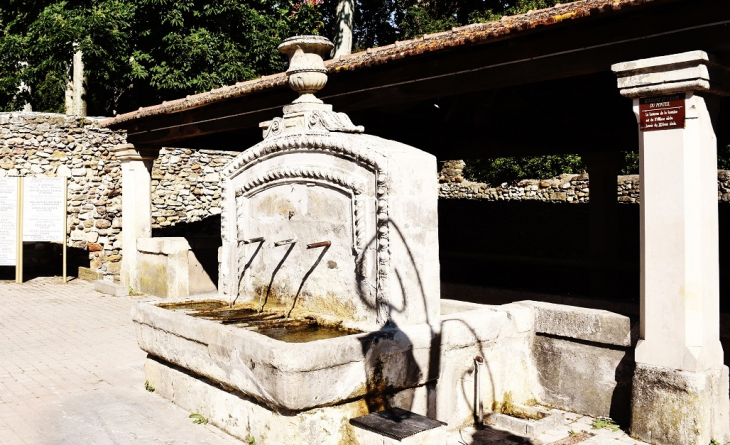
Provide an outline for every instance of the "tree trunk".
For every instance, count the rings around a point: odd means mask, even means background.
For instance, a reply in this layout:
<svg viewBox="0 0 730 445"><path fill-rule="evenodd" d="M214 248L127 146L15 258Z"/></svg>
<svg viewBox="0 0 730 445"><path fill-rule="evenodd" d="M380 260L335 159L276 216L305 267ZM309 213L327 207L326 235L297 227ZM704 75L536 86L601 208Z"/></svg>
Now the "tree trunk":
<svg viewBox="0 0 730 445"><path fill-rule="evenodd" d="M337 15L336 34L333 39L335 46L333 50L332 57L334 58L351 53L353 44L353 17L355 0L339 0L336 13Z"/></svg>

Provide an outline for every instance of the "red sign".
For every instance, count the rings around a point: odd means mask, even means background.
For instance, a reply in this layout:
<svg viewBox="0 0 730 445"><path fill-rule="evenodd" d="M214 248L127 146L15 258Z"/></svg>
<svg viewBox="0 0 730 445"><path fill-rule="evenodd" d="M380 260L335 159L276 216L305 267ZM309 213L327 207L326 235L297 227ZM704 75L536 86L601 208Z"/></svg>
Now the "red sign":
<svg viewBox="0 0 730 445"><path fill-rule="evenodd" d="M676 94L644 98L640 98L640 131L646 131L666 130L685 127L685 92Z"/></svg>

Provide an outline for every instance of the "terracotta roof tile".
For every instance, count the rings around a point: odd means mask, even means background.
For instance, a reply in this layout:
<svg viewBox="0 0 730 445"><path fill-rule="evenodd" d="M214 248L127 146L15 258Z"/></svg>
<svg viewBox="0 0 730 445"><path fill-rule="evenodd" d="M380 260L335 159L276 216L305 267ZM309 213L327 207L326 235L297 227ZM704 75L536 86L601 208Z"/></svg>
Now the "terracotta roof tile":
<svg viewBox="0 0 730 445"><path fill-rule="evenodd" d="M512 33L589 16L595 12L602 12L621 9L625 6L633 6L653 2L660 2L666 0L582 0L539 10L533 10L521 15L503 17L498 21L461 26L448 31L426 35L420 38L406 41L398 41L393 44L340 57L324 62L331 73L355 71L367 67L380 65L430 52L436 52L445 48L465 45L486 43ZM244 96L267 89L284 86L288 81L284 72L220 88L207 92L153 106L143 108L101 122L101 126L112 126L139 119L201 107L211 103Z"/></svg>

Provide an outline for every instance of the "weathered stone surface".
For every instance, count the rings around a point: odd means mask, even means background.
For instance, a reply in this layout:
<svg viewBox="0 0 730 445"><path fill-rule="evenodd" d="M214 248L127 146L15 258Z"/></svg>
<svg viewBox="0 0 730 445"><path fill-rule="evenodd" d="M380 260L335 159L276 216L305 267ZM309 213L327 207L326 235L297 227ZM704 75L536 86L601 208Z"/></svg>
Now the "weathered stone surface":
<svg viewBox="0 0 730 445"><path fill-rule="evenodd" d="M525 301L520 304L527 304L535 308L536 314L535 329L537 333L545 334L625 347L632 346L631 331L631 321L628 317L607 311L533 301Z"/></svg>
<svg viewBox="0 0 730 445"><path fill-rule="evenodd" d="M355 444L354 427L348 424L350 418L369 413L367 404L362 400L331 407L318 408L293 416L275 412L235 392L227 392L213 382L191 376L187 373L158 360L147 359L145 366L145 374L149 384L155 388L155 393L190 411L203 415L209 422L241 440L262 445L272 445L314 443L321 445Z"/></svg>
<svg viewBox="0 0 730 445"><path fill-rule="evenodd" d="M111 281L103 280L95 280L94 283L94 290L103 293L118 297L125 296L129 295L129 289L124 286L120 284L115 283Z"/></svg>
<svg viewBox="0 0 730 445"><path fill-rule="evenodd" d="M728 394L728 368L724 365L721 370L702 372L685 372L641 364L637 364L633 380L631 431L632 436L647 442L660 445L674 445L678 444L697 445L707 445L713 438L720 443L727 443L730 439L727 426L730 421Z"/></svg>
<svg viewBox="0 0 730 445"><path fill-rule="evenodd" d="M196 412L222 406L219 398L206 395L211 385L197 386L208 378L224 383L226 388L236 388L253 399L236 395L236 399L250 403L263 410L256 414L257 423L262 428L269 423L266 405L278 403L297 408L298 415L286 417L294 422L308 415L307 407L313 404L334 405L319 409L326 410L346 406L350 400L360 404L363 396L387 388L395 391L386 397L389 404L446 422L453 427L468 422L472 415L474 385L473 356L482 355L489 372L482 377L482 397L486 406L491 406L495 399L502 402L506 393L511 393L516 403L524 403L535 397L530 386L535 377L530 354L532 333L533 310L527 306L512 305L489 307L451 301L444 310L451 313L442 321L440 341L435 342L434 332L426 326L414 326L399 330L354 335L310 343L282 343L256 333L195 318L142 303L138 304L133 311L140 346L154 356L185 365L192 373L185 372L190 384L174 383L175 391L163 390L160 394L187 408L181 396L196 403ZM161 383L155 372L167 373L172 367L155 361L156 371L147 369L147 377L152 386L172 389L172 383ZM218 426L235 435L236 423L226 421ZM287 425L277 418L277 431ZM374 335L379 340L362 342ZM377 385L356 382L382 382ZM216 391L223 391L215 384Z"/></svg>
<svg viewBox="0 0 730 445"><path fill-rule="evenodd" d="M222 194L222 240L221 286L224 294L232 300L240 295L241 301L253 300L271 282L270 275L290 246L275 246L273 242L295 238L300 243L293 247L268 296L273 301L286 304L298 293L299 283L306 281L306 294L295 303L307 310L361 323L382 325L391 322L400 326L438 319L439 276L436 160L433 156L412 147L368 135L332 132L323 137L320 129L268 137L236 158L222 171L221 178L229 184ZM261 253L241 281L243 258L252 253L251 247L238 241L250 237L264 236L268 242L261 244ZM299 264L314 264L321 251L305 249L307 244L330 240L326 258L342 266L335 268L292 266Z"/></svg>
<svg viewBox="0 0 730 445"><path fill-rule="evenodd" d="M220 381L272 408L297 412L361 397L382 388L364 384L373 378L381 379L386 388L399 389L422 385L432 378L427 372L404 374L403 369L414 366L427 371L434 334L426 324L371 334L366 333L330 339L325 343L284 343L251 331L222 325L209 320L198 319L141 302L133 310L140 347L151 354L182 366L197 374Z"/></svg>
<svg viewBox="0 0 730 445"><path fill-rule="evenodd" d="M103 279L104 275L103 272L92 270L86 267L78 267L78 278L85 281L94 282Z"/></svg>
<svg viewBox="0 0 730 445"><path fill-rule="evenodd" d="M633 371L633 352L627 348L623 349L614 347L587 344L559 338L537 335L533 347L533 359L538 372L538 381L542 390L538 400L546 405L594 416L606 416L611 417L621 424L626 425L630 411L631 380Z"/></svg>
<svg viewBox="0 0 730 445"><path fill-rule="evenodd" d="M523 437L532 438L536 437L548 430L559 428L565 424L565 420L562 414L558 412L552 413L546 410L519 404L515 406L515 410L521 413L534 417L543 416L539 419L529 418L522 418L496 412L488 413L485 418L485 422L498 428L507 430Z"/></svg>

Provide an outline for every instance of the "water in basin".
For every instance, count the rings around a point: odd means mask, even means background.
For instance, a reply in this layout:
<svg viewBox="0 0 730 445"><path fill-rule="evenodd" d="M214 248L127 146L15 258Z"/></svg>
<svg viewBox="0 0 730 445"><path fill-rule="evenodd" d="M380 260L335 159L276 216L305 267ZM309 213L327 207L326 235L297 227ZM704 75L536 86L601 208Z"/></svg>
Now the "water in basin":
<svg viewBox="0 0 730 445"><path fill-rule="evenodd" d="M238 305L230 306L227 302L212 300L170 303L159 303L158 306L169 310L179 311L193 317L205 319L240 328L255 331L261 334L280 341L295 343L300 343L333 338L360 333L359 331L342 327L338 325L323 324L314 317L306 315L301 317L287 318L284 311L270 310L261 311L246 305Z"/></svg>

